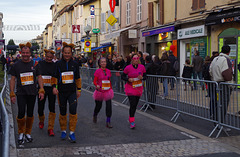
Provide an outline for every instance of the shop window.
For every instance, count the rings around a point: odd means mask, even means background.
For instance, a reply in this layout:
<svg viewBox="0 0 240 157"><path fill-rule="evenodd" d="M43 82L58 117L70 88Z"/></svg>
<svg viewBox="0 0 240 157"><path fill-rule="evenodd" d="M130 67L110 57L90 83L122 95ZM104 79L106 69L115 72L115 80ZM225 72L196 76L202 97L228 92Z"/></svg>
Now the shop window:
<svg viewBox="0 0 240 157"><path fill-rule="evenodd" d="M204 9L206 4L205 1L206 0L192 0L192 10L194 11L202 9Z"/></svg>

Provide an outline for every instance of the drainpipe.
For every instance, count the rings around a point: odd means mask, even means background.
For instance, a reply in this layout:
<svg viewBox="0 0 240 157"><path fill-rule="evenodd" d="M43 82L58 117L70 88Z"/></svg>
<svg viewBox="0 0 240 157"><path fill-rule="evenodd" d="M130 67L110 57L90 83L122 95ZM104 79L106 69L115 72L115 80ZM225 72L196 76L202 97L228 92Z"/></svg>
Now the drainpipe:
<svg viewBox="0 0 240 157"><path fill-rule="evenodd" d="M177 18L177 0L175 0L175 22Z"/></svg>

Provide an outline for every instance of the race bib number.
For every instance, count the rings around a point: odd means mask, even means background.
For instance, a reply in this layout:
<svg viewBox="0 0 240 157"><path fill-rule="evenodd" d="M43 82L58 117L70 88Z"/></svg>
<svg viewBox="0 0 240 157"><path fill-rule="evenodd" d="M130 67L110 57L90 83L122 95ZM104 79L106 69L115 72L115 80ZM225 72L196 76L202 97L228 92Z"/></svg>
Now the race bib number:
<svg viewBox="0 0 240 157"><path fill-rule="evenodd" d="M28 85L34 84L33 72L29 72L25 73L21 73L20 75L21 83L23 86Z"/></svg>
<svg viewBox="0 0 240 157"><path fill-rule="evenodd" d="M73 71L68 71L70 72L63 72L62 75L62 83L65 84L73 83L74 82L73 77Z"/></svg>
<svg viewBox="0 0 240 157"><path fill-rule="evenodd" d="M43 85L46 86L51 86L51 78L53 77L49 76L42 76L43 80Z"/></svg>
<svg viewBox="0 0 240 157"><path fill-rule="evenodd" d="M108 80L102 80L102 90L109 90L110 88L110 81Z"/></svg>
<svg viewBox="0 0 240 157"><path fill-rule="evenodd" d="M141 80L137 78L133 78L134 81L132 83L133 88L140 87L142 86L142 80Z"/></svg>

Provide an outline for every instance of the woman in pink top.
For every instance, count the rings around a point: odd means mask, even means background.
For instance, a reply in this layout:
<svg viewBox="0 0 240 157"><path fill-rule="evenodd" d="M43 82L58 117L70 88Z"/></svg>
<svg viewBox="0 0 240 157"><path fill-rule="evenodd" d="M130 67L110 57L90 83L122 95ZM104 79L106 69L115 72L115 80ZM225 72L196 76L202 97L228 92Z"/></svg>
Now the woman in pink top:
<svg viewBox="0 0 240 157"><path fill-rule="evenodd" d="M134 117L139 100L143 92L143 87L142 80L145 80L146 78L146 72L145 67L141 64L140 63L139 58L137 54L133 54L132 57L131 64L127 66L126 67L122 75L122 79L128 82L125 85L125 92L128 97L130 103L129 118L130 128L133 129L135 128L135 117Z"/></svg>
<svg viewBox="0 0 240 157"><path fill-rule="evenodd" d="M94 85L96 86L96 90L94 92L93 96L96 105L94 110L93 121L95 124L97 121L97 116L101 109L103 100L104 101L106 101L106 114L107 118L106 123L106 127L111 128L112 128L110 121L112 113L112 106L111 99L113 98L114 94L112 88L111 82L110 81L111 75L111 71L108 69L106 69L106 58L100 58L99 61L99 66L100 68L95 71L94 76Z"/></svg>

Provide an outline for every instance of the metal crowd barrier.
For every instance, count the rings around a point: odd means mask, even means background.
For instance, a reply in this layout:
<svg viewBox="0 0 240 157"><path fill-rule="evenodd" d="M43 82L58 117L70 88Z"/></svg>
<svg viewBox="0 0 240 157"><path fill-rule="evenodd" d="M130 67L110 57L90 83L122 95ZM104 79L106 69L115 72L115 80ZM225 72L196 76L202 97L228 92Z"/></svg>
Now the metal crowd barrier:
<svg viewBox="0 0 240 157"><path fill-rule="evenodd" d="M238 84L220 83L220 84L214 81L200 80L194 79L178 78L171 76L147 75L147 79L143 82L144 90L142 97L139 99L145 104L139 109L146 112L148 108L152 109L154 106L158 106L170 109L177 111L176 112L171 119L171 121L176 122L179 117L183 114L202 119L213 123L215 126L209 135L209 137L213 136L214 132L218 131L216 137L217 139L222 131L223 131L228 135L224 127L228 127L233 129L240 130L240 106L238 106L240 99L240 88ZM124 89L125 81L122 81L121 78L122 71L111 71L111 81L113 89L115 94L126 96L122 103L126 103L128 101L128 97L125 94ZM87 89L91 88L95 89L95 86L93 84L95 68L81 68L81 75L83 83L87 85Z"/></svg>
<svg viewBox="0 0 240 157"><path fill-rule="evenodd" d="M9 155L9 120L7 111L5 107L4 100L4 94L6 94L5 92L7 84L7 74L5 69L4 81L4 85L0 94L0 114L1 130L2 141L1 148L1 156L4 157L8 157Z"/></svg>

